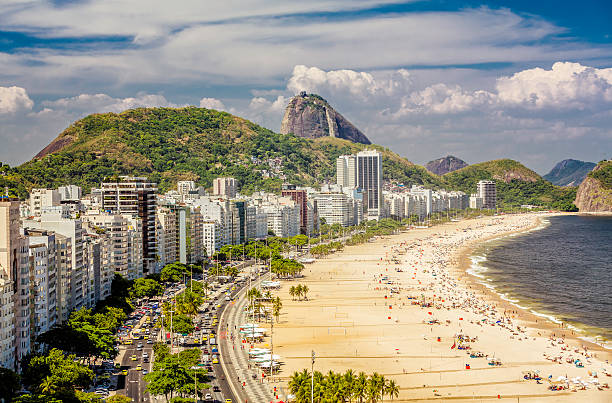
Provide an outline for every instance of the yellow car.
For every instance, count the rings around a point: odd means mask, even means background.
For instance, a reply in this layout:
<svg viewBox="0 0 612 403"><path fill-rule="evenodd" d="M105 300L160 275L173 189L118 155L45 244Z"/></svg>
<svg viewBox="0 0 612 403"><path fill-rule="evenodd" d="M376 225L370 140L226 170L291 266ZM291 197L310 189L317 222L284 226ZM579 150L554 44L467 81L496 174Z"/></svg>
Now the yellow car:
<svg viewBox="0 0 612 403"><path fill-rule="evenodd" d="M215 314L212 319L214 319L212 320L218 319L217 315Z"/></svg>
<svg viewBox="0 0 612 403"><path fill-rule="evenodd" d="M131 356L131 360L134 361L138 360L137 359L137 357L135 354Z"/></svg>
<svg viewBox="0 0 612 403"><path fill-rule="evenodd" d="M208 338L205 334L202 338L202 342L206 341Z"/></svg>
<svg viewBox="0 0 612 403"><path fill-rule="evenodd" d="M142 366L141 365L137 365L136 370L141 371L142 370Z"/></svg>
<svg viewBox="0 0 612 403"><path fill-rule="evenodd" d="M217 308L221 308L221 304L217 304Z"/></svg>
<svg viewBox="0 0 612 403"><path fill-rule="evenodd" d="M214 359L213 359L212 363L215 364L219 364L219 362L217 358L216 358Z"/></svg>
<svg viewBox="0 0 612 403"><path fill-rule="evenodd" d="M122 370L121 374L127 376L128 374L128 370L124 369L125 370Z"/></svg>
<svg viewBox="0 0 612 403"><path fill-rule="evenodd" d="M225 403L232 403L232 399L228 399L230 398L226 399L225 398Z"/></svg>
<svg viewBox="0 0 612 403"><path fill-rule="evenodd" d="M129 345L133 344L133 341L130 339L126 339L124 342L124 344Z"/></svg>

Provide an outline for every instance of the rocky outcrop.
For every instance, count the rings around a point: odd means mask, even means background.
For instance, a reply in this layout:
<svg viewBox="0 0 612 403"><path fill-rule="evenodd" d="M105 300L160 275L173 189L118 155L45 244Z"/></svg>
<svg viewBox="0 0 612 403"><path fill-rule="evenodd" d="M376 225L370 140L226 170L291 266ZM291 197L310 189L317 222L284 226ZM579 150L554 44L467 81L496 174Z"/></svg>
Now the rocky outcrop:
<svg viewBox="0 0 612 403"><path fill-rule="evenodd" d="M330 136L352 141L356 143L371 144L370 140L358 129L350 122L339 113L334 110L325 99L315 94L307 94L303 92L291 99L285 111L280 130L281 134L287 134L292 133L298 136L312 139Z"/></svg>
<svg viewBox="0 0 612 403"><path fill-rule="evenodd" d="M600 162L587 176L578 188L574 203L578 208L580 212L589 212L612 213L612 160Z"/></svg>
<svg viewBox="0 0 612 403"><path fill-rule="evenodd" d="M427 163L425 167L431 172L438 175L443 175L447 173L455 171L468 166L464 161L456 157L450 155L445 157L434 160Z"/></svg>
<svg viewBox="0 0 612 403"><path fill-rule="evenodd" d="M587 175L596 165L595 163L571 159L566 159L556 164L554 168L547 174L542 177L557 186L577 186L581 184Z"/></svg>

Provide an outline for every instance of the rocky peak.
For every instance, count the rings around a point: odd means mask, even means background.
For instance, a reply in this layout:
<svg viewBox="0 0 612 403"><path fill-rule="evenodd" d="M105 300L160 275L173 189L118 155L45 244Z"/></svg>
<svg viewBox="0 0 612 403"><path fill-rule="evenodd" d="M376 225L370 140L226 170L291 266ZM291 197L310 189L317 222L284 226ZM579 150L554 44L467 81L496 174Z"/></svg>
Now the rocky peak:
<svg viewBox="0 0 612 403"><path fill-rule="evenodd" d="M580 212L587 212L612 213L612 160L602 161L590 172L579 186L574 203L578 208Z"/></svg>
<svg viewBox="0 0 612 403"><path fill-rule="evenodd" d="M299 137L312 138L326 137L327 136L340 138L357 143L367 144L371 144L370 140L358 129L338 112L334 110L325 99L318 95L301 92L290 100L285 112L281 125L280 133L285 134L292 133Z"/></svg>
<svg viewBox="0 0 612 403"><path fill-rule="evenodd" d="M435 174L439 175L443 175L447 173L455 171L468 166L464 161L456 157L450 155L448 156L431 161L426 164L426 169Z"/></svg>
<svg viewBox="0 0 612 403"><path fill-rule="evenodd" d="M542 177L557 186L578 186L585 179L587 175L596 165L595 163L582 161L571 159L566 159L556 164L554 168L547 174Z"/></svg>

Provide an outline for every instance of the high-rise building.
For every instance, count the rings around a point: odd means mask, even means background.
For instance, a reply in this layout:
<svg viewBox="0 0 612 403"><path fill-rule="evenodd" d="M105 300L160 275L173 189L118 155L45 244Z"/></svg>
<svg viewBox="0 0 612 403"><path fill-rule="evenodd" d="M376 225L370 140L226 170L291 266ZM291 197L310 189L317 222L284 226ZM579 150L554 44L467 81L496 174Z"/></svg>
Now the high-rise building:
<svg viewBox="0 0 612 403"><path fill-rule="evenodd" d="M300 208L300 233L308 236L308 199L306 190L298 190L295 185L285 184L282 188L281 192L282 196L286 196L291 198L294 202L298 204Z"/></svg>
<svg viewBox="0 0 612 403"><path fill-rule="evenodd" d="M8 325L10 334L0 334L0 338L7 337L13 342L9 345L0 340L0 349L8 348L13 351L0 350L0 359L13 362L7 368L17 368L20 361L30 350L30 285L28 247L28 239L20 233L20 201L4 198L0 201L0 273L2 293L0 297L4 299L10 298L9 306L12 312L12 321ZM0 317L0 323L7 320Z"/></svg>
<svg viewBox="0 0 612 403"><path fill-rule="evenodd" d="M24 229L24 233L29 239L29 267L31 283L31 292L32 332L31 336L33 340L41 334L51 329L57 322L57 286L56 249L55 234L53 231Z"/></svg>
<svg viewBox="0 0 612 403"><path fill-rule="evenodd" d="M216 196L221 196L232 199L236 197L236 179L229 177L222 177L214 179L213 184L213 194Z"/></svg>
<svg viewBox="0 0 612 403"><path fill-rule="evenodd" d="M357 158L353 155L344 155L337 158L337 184L346 187L357 187Z"/></svg>
<svg viewBox="0 0 612 403"><path fill-rule="evenodd" d="M478 197L482 198L482 207L486 209L496 209L496 185L495 181L490 181L480 180L477 185L477 191Z"/></svg>
<svg viewBox="0 0 612 403"><path fill-rule="evenodd" d="M141 234L142 246L141 246L144 262L143 269L145 273L153 271L157 254L156 241L156 220L155 216L157 184L148 181L145 177L135 177L123 176L117 180L102 183L102 209L108 212L122 214L130 214L141 219Z"/></svg>
<svg viewBox="0 0 612 403"><path fill-rule="evenodd" d="M383 198L382 189L383 179L382 156L380 152L373 150L360 151L356 156L357 178L357 186L363 191L364 209L368 219L373 219L377 220L383 217Z"/></svg>

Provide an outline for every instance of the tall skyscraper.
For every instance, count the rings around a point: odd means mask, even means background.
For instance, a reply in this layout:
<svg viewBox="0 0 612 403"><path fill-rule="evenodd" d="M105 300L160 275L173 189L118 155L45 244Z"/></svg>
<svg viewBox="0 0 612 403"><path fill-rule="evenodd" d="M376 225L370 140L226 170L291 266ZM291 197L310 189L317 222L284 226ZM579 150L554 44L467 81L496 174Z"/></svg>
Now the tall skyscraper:
<svg viewBox="0 0 612 403"><path fill-rule="evenodd" d="M356 156L357 185L363 192L364 207L368 219L380 219L383 214L383 201L382 186L383 182L382 155L380 152L373 150L360 151Z"/></svg>
<svg viewBox="0 0 612 403"><path fill-rule="evenodd" d="M307 194L306 190L297 190L295 185L285 184L282 188L281 195L289 197L300 206L300 233L308 236L308 203Z"/></svg>
<svg viewBox="0 0 612 403"><path fill-rule="evenodd" d="M496 209L496 184L494 181L490 181L480 180L477 185L478 195L482 200L482 208L489 209Z"/></svg>
<svg viewBox="0 0 612 403"><path fill-rule="evenodd" d="M227 177L218 178L214 179L213 184L213 194L216 196L221 196L232 199L236 197L236 180L233 178Z"/></svg>
<svg viewBox="0 0 612 403"><path fill-rule="evenodd" d="M337 184L346 187L357 187L357 180L356 157L353 155L344 155L337 158Z"/></svg>
<svg viewBox="0 0 612 403"><path fill-rule="evenodd" d="M153 270L157 253L156 242L156 221L155 217L157 184L148 181L145 177L137 177L121 176L119 180L106 182L102 183L101 189L102 193L102 204L103 210L111 213L124 214L130 214L141 219L142 225L142 252L144 261L144 265L143 269L145 273Z"/></svg>

